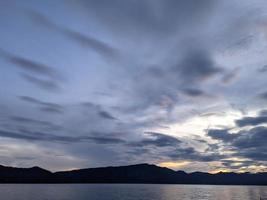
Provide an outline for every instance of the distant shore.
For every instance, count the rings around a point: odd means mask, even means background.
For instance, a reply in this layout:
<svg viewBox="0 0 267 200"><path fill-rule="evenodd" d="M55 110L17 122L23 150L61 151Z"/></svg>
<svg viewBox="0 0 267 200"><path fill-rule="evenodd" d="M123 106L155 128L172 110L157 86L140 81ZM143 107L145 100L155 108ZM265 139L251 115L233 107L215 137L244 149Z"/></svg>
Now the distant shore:
<svg viewBox="0 0 267 200"><path fill-rule="evenodd" d="M3 166L0 166L0 183L67 183L112 183L117 184L121 183L138 184L191 184L214 185L267 185L267 172L261 173L225 173L221 172L216 174L212 174L204 172L199 172L187 173L183 171L175 171L170 169L148 164L138 164L136 165L122 166L81 169L69 171L51 172L40 167L24 168L19 168Z"/></svg>

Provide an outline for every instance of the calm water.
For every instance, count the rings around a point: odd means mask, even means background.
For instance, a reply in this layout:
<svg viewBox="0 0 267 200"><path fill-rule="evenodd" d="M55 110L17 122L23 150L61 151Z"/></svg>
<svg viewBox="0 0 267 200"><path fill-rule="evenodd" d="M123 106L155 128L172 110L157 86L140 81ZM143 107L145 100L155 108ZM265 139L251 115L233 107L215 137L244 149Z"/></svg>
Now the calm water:
<svg viewBox="0 0 267 200"><path fill-rule="evenodd" d="M105 184L101 185L89 184L81 185L77 184L71 185L52 185L48 184L36 185L15 185L8 185L0 184L0 199L3 200L259 200L259 196L267 197L267 187L263 186L212 186L190 185L147 185L113 184Z"/></svg>

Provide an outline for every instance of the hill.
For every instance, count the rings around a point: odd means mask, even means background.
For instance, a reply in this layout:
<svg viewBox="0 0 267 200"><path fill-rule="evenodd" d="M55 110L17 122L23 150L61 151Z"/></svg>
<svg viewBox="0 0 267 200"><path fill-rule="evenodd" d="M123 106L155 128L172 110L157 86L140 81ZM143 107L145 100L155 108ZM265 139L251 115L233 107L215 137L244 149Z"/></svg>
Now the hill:
<svg viewBox="0 0 267 200"><path fill-rule="evenodd" d="M206 184L229 185L267 185L267 173L258 173L254 174L250 173L222 173L212 174L201 172L188 173L181 171L176 171L166 168L159 167L155 165L145 164L139 164L135 165L112 167L92 168L57 172L53 173L40 167L24 168L19 168L0 166L0 182L3 183L137 183L166 184Z"/></svg>

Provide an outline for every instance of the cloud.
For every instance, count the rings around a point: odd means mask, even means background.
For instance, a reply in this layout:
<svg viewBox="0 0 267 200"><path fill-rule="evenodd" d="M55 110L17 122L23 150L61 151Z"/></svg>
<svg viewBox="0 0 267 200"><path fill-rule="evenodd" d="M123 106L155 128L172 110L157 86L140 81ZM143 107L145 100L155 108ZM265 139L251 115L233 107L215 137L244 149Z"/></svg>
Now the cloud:
<svg viewBox="0 0 267 200"><path fill-rule="evenodd" d="M197 97L205 95L205 94L206 93L201 90L194 88L186 88L182 90L186 95L193 97Z"/></svg>
<svg viewBox="0 0 267 200"><path fill-rule="evenodd" d="M1 51L0 56L9 65L0 72L4 75L0 82L4 92L1 96L1 108L0 124L2 137L18 139L9 141L13 144L30 143L56 151L63 150L62 154L84 159L86 165L113 164L115 159L117 163L147 162L158 163L162 161L178 161L188 160L200 167L199 162L212 168L214 162L228 165L225 159L231 156L253 159L255 164L264 158L266 150L261 143L257 143L257 137L264 140L263 129L250 129L265 125L267 115L246 116L244 110L250 113L262 106L251 96L260 93L266 81L262 75L255 80L251 77L265 71L265 67L259 68L265 61L261 55L265 54L263 38L257 27L267 7L257 2L245 1L241 4L235 1L201 0L145 0L141 1L107 0L81 0L64 2L25 4L16 0L19 6L14 10L4 7L0 23L3 28L1 44L11 45L9 49L23 49L23 54L17 54ZM66 87L62 87L64 81L56 67L58 63L62 63L62 72L72 78ZM21 78L38 87L21 88L25 84L20 85ZM222 127L208 130L206 137L198 137L209 124L213 127ZM19 97L20 101L11 99L21 91L28 91ZM46 55L36 54L36 45L44 52L50 52ZM56 93L43 95L38 88ZM118 59L116 66L110 62L103 62L104 58L108 61ZM51 56L51 50L60 50L61 53ZM12 75L19 70L21 77ZM244 116L236 120L240 114L240 110ZM94 54L88 57L88 50ZM180 132L188 136L180 137ZM57 145L65 142L70 145ZM22 41L17 35L24 36ZM228 163L233 169L235 164ZM64 93L57 92L64 88ZM248 54L250 59L244 59ZM266 99L263 92L262 99Z"/></svg>
<svg viewBox="0 0 267 200"><path fill-rule="evenodd" d="M122 139L115 138L113 137L114 138L102 137L85 137L82 139L86 140L90 140L98 144L123 144L126 142Z"/></svg>
<svg viewBox="0 0 267 200"><path fill-rule="evenodd" d="M262 164L254 161L248 160L234 161L236 160L222 160L222 165L226 167L228 169L235 170L239 170L241 168L248 168L253 165L260 165Z"/></svg>
<svg viewBox="0 0 267 200"><path fill-rule="evenodd" d="M267 128L263 126L259 126L259 127L252 128L248 130L242 130L234 134L229 133L228 130L209 130L208 135L213 139L223 141L224 149L221 151L229 149L234 152L230 155L237 157L241 157L251 159L254 161L267 161L267 151L265 142L267 138Z"/></svg>
<svg viewBox="0 0 267 200"><path fill-rule="evenodd" d="M51 134L40 132L32 132L28 130L20 130L20 132L16 132L10 131L0 130L0 137L3 137L15 139L19 139L31 141L44 142L48 142L67 143L88 142L99 144L121 144L125 143L125 141L121 139L104 137L100 137L82 136L73 137L67 136L63 136Z"/></svg>
<svg viewBox="0 0 267 200"><path fill-rule="evenodd" d="M259 95L260 97L261 98L265 100L267 100L267 92L264 92Z"/></svg>
<svg viewBox="0 0 267 200"><path fill-rule="evenodd" d="M260 73L264 73L267 72L267 65L264 65L264 66L258 69L258 70Z"/></svg>
<svg viewBox="0 0 267 200"><path fill-rule="evenodd" d="M112 2L105 0L100 2L96 0L79 0L74 4L83 11L85 8L90 18L94 18L107 26L111 30L120 32L126 34L132 33L143 34L141 35L148 34L152 37L156 34L169 34L174 32L178 28L184 27L188 24L193 23L202 17L207 13L211 12L214 5L216 5L216 1L204 0L200 2L196 2L192 0L180 0L152 1L146 0L141 2L133 1L124 2L120 0L116 0ZM190 10L190 14L186 12Z"/></svg>
<svg viewBox="0 0 267 200"><path fill-rule="evenodd" d="M240 127L249 126L256 126L258 125L267 123L267 115L266 111L262 111L258 116L254 117L246 117L239 119L235 121L236 125Z"/></svg>
<svg viewBox="0 0 267 200"><path fill-rule="evenodd" d="M236 78L239 74L240 72L240 68L236 68L228 72L226 72L222 78L222 82L226 84L228 84L235 80Z"/></svg>
<svg viewBox="0 0 267 200"><path fill-rule="evenodd" d="M24 74L22 74L22 76L23 78L31 83L32 83L40 88L45 89L43 90L54 91L60 91L61 88L58 83L52 80L48 79L38 78L30 75Z"/></svg>
<svg viewBox="0 0 267 200"><path fill-rule="evenodd" d="M21 74L24 79L40 88L50 91L59 90L60 88L60 84L63 80L61 76L57 70L53 67L48 66L44 64L37 62L27 58L22 57L9 53L2 49L0 49L0 57L2 57L8 61L24 71L25 72Z"/></svg>
<svg viewBox="0 0 267 200"><path fill-rule="evenodd" d="M106 111L100 110L99 113L99 115L103 118L111 120L118 120L108 112Z"/></svg>
<svg viewBox="0 0 267 200"><path fill-rule="evenodd" d="M36 99L32 97L26 96L19 96L19 99L25 102L35 105L39 106L40 110L51 113L60 114L62 114L64 111L64 107L58 104L54 103L47 102Z"/></svg>
<svg viewBox="0 0 267 200"><path fill-rule="evenodd" d="M238 133L238 137L231 143L236 147L243 148L259 147L264 147L265 145L265 141L267 137L267 128L262 126L258 127L256 127L251 129L247 131L241 131Z"/></svg>
<svg viewBox="0 0 267 200"><path fill-rule="evenodd" d="M189 82L202 81L207 79L217 74L223 70L216 66L216 65L209 54L204 50L206 49L202 49L196 50L198 49L192 49L194 50L189 50L180 64L174 68L174 71L180 72L181 76L181 77L185 82Z"/></svg>
<svg viewBox="0 0 267 200"><path fill-rule="evenodd" d="M0 51L0 55L7 60L12 63L24 70L32 73L39 74L52 77L56 76L57 72L55 71L53 67L48 66L38 62L33 61L29 59L15 55L1 49Z"/></svg>
<svg viewBox="0 0 267 200"><path fill-rule="evenodd" d="M141 140L133 142L127 143L128 148L130 149L130 153L134 155L135 154L139 155L142 152L148 156L154 157L156 159L160 158L170 160L188 160L205 162L216 161L219 159L224 158L225 156L212 152L206 152L202 153L190 146L188 146L189 140L185 141L180 138L173 137L165 134L153 132L145 132L146 137Z"/></svg>
<svg viewBox="0 0 267 200"><path fill-rule="evenodd" d="M59 25L55 23L47 17L42 14L35 11L29 11L28 13L32 20L38 23L38 25L42 25L50 29L58 32L70 39L78 43L82 46L88 47L96 52L105 58L117 58L119 54L119 51L108 44L91 36L85 35L77 31L69 29L69 28L62 26Z"/></svg>
<svg viewBox="0 0 267 200"><path fill-rule="evenodd" d="M267 161L267 150L265 140L266 142L267 136L267 128L262 126L260 127L253 128L247 131L243 131L239 133L240 135L237 139L232 142L232 144L237 150L237 151L236 155L252 159L253 160L263 161Z"/></svg>
<svg viewBox="0 0 267 200"><path fill-rule="evenodd" d="M25 125L27 124L29 125L33 125L40 129L42 127L48 128L52 130L58 130L62 129L62 127L58 125L51 122L47 121L32 119L27 117L16 116L12 116L8 118L14 122Z"/></svg>
<svg viewBox="0 0 267 200"><path fill-rule="evenodd" d="M227 129L209 129L207 133L207 135L213 139L218 140L224 141L225 142L229 142L236 138L237 136L238 138L238 135L229 133L229 130Z"/></svg>
<svg viewBox="0 0 267 200"><path fill-rule="evenodd" d="M236 119L236 123L239 127L250 126L254 126L262 124L267 123L267 116L260 116L256 117L245 117L241 119L237 120Z"/></svg>
<svg viewBox="0 0 267 200"><path fill-rule="evenodd" d="M130 143L131 146L138 146L142 147L147 146L164 147L174 147L181 144L181 142L180 140L176 138L165 134L152 132L147 132L145 133L148 137L139 141Z"/></svg>

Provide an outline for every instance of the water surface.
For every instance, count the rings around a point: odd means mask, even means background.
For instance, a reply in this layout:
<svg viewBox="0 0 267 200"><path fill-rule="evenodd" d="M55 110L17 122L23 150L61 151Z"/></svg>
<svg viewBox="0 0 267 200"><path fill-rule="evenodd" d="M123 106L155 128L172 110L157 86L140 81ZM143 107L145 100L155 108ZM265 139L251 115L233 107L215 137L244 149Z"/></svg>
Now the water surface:
<svg viewBox="0 0 267 200"><path fill-rule="evenodd" d="M259 196L267 197L267 186L222 186L200 185L164 185L130 184L53 184L0 184L0 188L1 200L259 200Z"/></svg>

